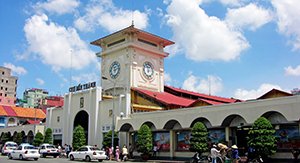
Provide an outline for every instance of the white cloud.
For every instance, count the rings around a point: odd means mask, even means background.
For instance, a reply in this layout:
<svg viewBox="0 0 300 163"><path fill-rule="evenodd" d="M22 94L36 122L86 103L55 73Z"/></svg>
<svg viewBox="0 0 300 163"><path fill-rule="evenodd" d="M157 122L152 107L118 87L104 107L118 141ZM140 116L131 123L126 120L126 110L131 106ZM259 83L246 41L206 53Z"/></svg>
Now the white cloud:
<svg viewBox="0 0 300 163"><path fill-rule="evenodd" d="M39 85L44 85L45 83L45 81L39 78L37 78L36 81Z"/></svg>
<svg viewBox="0 0 300 163"><path fill-rule="evenodd" d="M170 26L174 33L173 38L176 43L184 49L186 57L192 60L199 61L216 60L220 60L229 61L237 58L242 54L240 53L249 47L248 41L244 37L239 31L235 31L229 28L227 24L223 21L216 17L208 16L203 9L199 7L200 2L196 0L192 0L188 3L184 0L173 0L171 4L167 8L168 15L166 17L166 23Z"/></svg>
<svg viewBox="0 0 300 163"><path fill-rule="evenodd" d="M300 23L300 9L299 11L300 1L298 0L272 0L272 4L276 10L276 12L278 20L277 22L279 30L280 33L285 35L290 38L290 42L293 46L294 51L295 50L300 50L300 27L299 29Z"/></svg>
<svg viewBox="0 0 300 163"><path fill-rule="evenodd" d="M61 15L62 14L71 13L75 11L75 7L76 9L79 5L80 4L78 0L48 0L45 2L38 2L34 7L37 12L39 12L41 10L45 10L49 12L54 13Z"/></svg>
<svg viewBox="0 0 300 163"><path fill-rule="evenodd" d="M238 8L232 9L228 9L226 16L226 22L231 26L242 29L244 28L248 28L253 31L254 31L272 20L272 16L271 11L268 10L258 6L255 4L251 3L246 6Z"/></svg>
<svg viewBox="0 0 300 163"><path fill-rule="evenodd" d="M94 73L90 73L86 74L81 74L76 76L72 76L72 81L75 81L77 83L81 83L81 84L90 82L94 82L94 81L98 82L100 79L99 80L99 75L98 75Z"/></svg>
<svg viewBox="0 0 300 163"><path fill-rule="evenodd" d="M164 80L165 84L170 85L172 81L171 75L170 74L165 72L164 75Z"/></svg>
<svg viewBox="0 0 300 163"><path fill-rule="evenodd" d="M12 73L19 75L25 75L27 72L28 71L24 68L20 66L16 66L10 63L4 63L4 67L11 69Z"/></svg>
<svg viewBox="0 0 300 163"><path fill-rule="evenodd" d="M300 65L298 65L298 66L294 68L290 66L286 67L285 69L285 73L286 75L295 76L300 76Z"/></svg>
<svg viewBox="0 0 300 163"><path fill-rule="evenodd" d="M183 83L182 88L188 90L196 92L215 95L217 93L222 91L223 87L222 80L220 77L211 75L208 75L207 78L202 78L189 74L189 76Z"/></svg>
<svg viewBox="0 0 300 163"><path fill-rule="evenodd" d="M87 32L92 31L98 26L100 26L104 28L110 32L113 32L129 26L132 24L132 17L134 21L134 25L138 28L143 29L147 27L148 23L148 17L147 13L144 13L137 10L133 11L129 10L125 10L120 8L115 7L111 0L100 0L96 1L96 0L88 4L85 10L87 10L86 11L85 15L80 17L76 19L74 23L76 28L82 31L83 31Z"/></svg>
<svg viewBox="0 0 300 163"><path fill-rule="evenodd" d="M244 100L255 99L261 96L269 91L273 89L276 89L283 90L279 87L281 86L270 84L263 84L256 90L252 89L252 90L238 89L235 91L234 96L235 98Z"/></svg>
<svg viewBox="0 0 300 163"><path fill-rule="evenodd" d="M85 41L81 40L79 36L74 28L66 28L52 22L48 20L48 17L44 14L40 15L35 15L30 18L26 20L26 23L24 27L25 35L27 40L29 57L34 56L40 58L43 63L52 66L52 70L58 71L63 68L69 68L80 69L88 65L92 62L97 61L96 57L92 51L88 47Z"/></svg>
<svg viewBox="0 0 300 163"><path fill-rule="evenodd" d="M244 0L219 0L222 4L228 6L226 5L231 6L240 6Z"/></svg>

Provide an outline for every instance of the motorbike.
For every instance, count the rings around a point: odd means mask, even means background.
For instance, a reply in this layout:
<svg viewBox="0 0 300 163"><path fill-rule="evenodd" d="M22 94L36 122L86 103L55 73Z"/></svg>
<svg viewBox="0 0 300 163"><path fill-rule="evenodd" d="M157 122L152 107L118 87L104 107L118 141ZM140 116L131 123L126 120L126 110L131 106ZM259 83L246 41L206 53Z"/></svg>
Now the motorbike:
<svg viewBox="0 0 300 163"><path fill-rule="evenodd" d="M189 162L191 163L202 163L206 161L206 160L210 160L208 158L208 156L204 156L200 155L197 151L192 158L193 159Z"/></svg>

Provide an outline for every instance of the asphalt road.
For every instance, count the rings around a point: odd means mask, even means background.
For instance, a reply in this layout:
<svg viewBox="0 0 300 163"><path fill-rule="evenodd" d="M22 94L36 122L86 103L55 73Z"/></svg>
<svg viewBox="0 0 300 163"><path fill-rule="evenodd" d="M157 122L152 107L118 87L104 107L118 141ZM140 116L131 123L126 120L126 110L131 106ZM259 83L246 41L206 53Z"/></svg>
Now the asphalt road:
<svg viewBox="0 0 300 163"><path fill-rule="evenodd" d="M30 162L35 163L84 163L85 161L80 160L70 161L69 159L65 158L55 158L48 156L50 157L43 158L39 158L38 161L30 160L11 160L7 158L9 157L5 156L0 156L0 163L23 163L21 162L28 163L32 163ZM105 160L101 163L118 163L115 161L107 161ZM92 163L94 162L95 163L99 161L95 160L93 161L92 162ZM146 161L149 163L151 163L151 161ZM140 162L136 162L134 163L138 163ZM129 160L128 162L130 162Z"/></svg>
<svg viewBox="0 0 300 163"><path fill-rule="evenodd" d="M29 162L36 163L81 163L85 162L81 160L70 161L69 159L65 158L55 158L48 156L50 157L43 158L39 158L38 161L30 160L11 160L7 158L9 157L5 156L0 156L0 163L22 163L20 162L29 163ZM103 163L107 163L110 162L112 163L112 161L103 161ZM91 161L95 163L99 161L95 160L93 161Z"/></svg>

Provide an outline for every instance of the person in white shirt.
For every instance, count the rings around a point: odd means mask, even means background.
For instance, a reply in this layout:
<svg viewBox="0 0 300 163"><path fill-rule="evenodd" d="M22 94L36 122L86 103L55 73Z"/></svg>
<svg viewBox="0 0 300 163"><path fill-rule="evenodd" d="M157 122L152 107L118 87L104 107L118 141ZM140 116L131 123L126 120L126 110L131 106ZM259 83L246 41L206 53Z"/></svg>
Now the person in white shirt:
<svg viewBox="0 0 300 163"><path fill-rule="evenodd" d="M216 145L214 144L212 148L211 149L211 153L212 163L217 163L217 159L220 155L220 151L218 150Z"/></svg>

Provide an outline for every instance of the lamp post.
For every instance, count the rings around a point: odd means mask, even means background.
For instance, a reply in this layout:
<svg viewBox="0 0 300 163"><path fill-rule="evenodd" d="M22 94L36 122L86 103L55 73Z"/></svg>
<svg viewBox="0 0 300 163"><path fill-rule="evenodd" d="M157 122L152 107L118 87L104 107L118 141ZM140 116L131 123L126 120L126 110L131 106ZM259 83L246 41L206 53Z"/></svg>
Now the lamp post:
<svg viewBox="0 0 300 163"><path fill-rule="evenodd" d="M115 103L114 105L115 100L114 99L115 95L115 91L116 83L115 81L111 80L104 76L102 76L103 81L104 80L108 80L112 82L113 82L113 99L112 103L113 102L112 117L112 135L111 139L112 143L112 149L114 149L114 132L115 128L114 119L115 118L114 115Z"/></svg>

